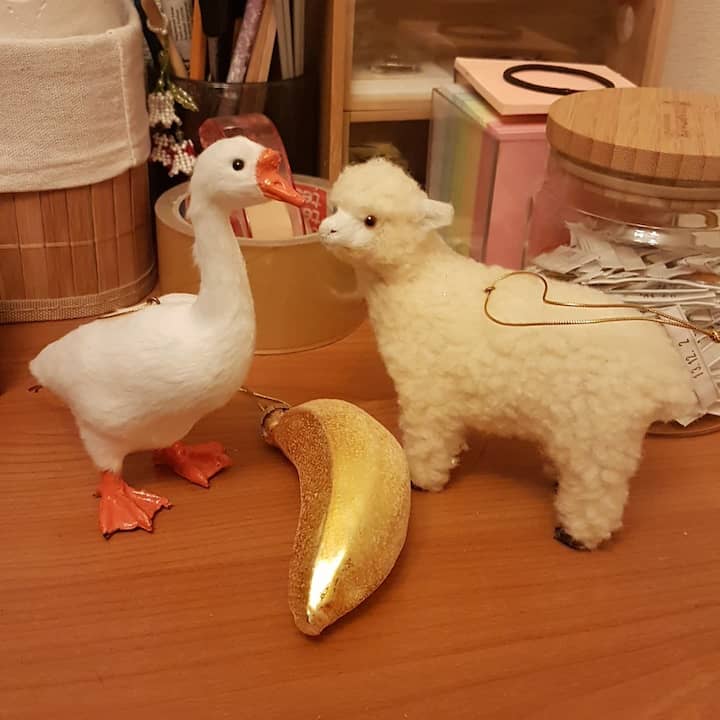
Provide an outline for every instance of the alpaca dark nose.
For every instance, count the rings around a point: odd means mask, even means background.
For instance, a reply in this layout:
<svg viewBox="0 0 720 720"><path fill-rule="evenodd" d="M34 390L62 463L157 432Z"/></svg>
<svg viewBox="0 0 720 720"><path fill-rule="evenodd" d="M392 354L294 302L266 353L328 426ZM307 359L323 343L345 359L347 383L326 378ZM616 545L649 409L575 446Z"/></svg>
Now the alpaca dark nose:
<svg viewBox="0 0 720 720"><path fill-rule="evenodd" d="M334 234L338 231L334 228L331 228L330 230L330 234Z"/></svg>

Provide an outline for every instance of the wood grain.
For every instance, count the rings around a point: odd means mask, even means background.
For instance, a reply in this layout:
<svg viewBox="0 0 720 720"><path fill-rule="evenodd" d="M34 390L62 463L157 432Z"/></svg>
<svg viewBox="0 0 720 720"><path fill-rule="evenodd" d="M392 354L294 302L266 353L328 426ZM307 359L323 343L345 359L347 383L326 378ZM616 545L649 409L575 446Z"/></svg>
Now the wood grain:
<svg viewBox="0 0 720 720"><path fill-rule="evenodd" d="M0 193L0 226L3 230L3 236L0 249L0 299L8 299L22 296L24 291L22 257L19 243L17 222L15 212L14 195L9 193Z"/></svg>
<svg viewBox="0 0 720 720"><path fill-rule="evenodd" d="M96 258L99 288L101 291L116 287L120 284L118 270L118 250L117 239L115 235L115 218L113 192L113 179L91 185L92 208Z"/></svg>
<svg viewBox="0 0 720 720"><path fill-rule="evenodd" d="M343 166L343 155L346 151L346 145L343 141L343 115L345 100L351 69L352 45L352 27L355 4L354 0L329 0L327 4L325 36L325 54L323 68L321 107L320 116L320 151L319 166L320 176L332 181L338 176Z"/></svg>
<svg viewBox="0 0 720 720"><path fill-rule="evenodd" d="M14 193L16 225L17 236L20 246L25 297L30 298L44 298L49 296L50 292L49 270L44 245L44 236L40 194L32 192Z"/></svg>
<svg viewBox="0 0 720 720"><path fill-rule="evenodd" d="M0 462L2 469L0 543L0 716L5 720L120 719L134 716L185 719L451 719L712 720L720 716L720 450L717 436L647 440L643 463L632 488L625 529L604 550L577 554L553 541L552 488L532 447L477 437L449 489L439 494L414 492L408 543L389 579L369 601L314 641L295 630L287 605L287 572L298 511L298 483L292 466L258 437L256 409L243 395L197 425L191 440L220 439L236 463L205 491L152 466L148 453L130 457L125 468L129 482L170 497L175 507L158 515L153 536L137 531L102 540L96 526L95 475L80 443L70 414L45 393L29 394L26 361L44 345L75 325L71 322L0 327ZM344 341L310 353L256 358L248 384L294 403L317 397L340 397L359 404L396 432L395 397L366 326Z"/></svg>
<svg viewBox="0 0 720 720"><path fill-rule="evenodd" d="M672 21L674 4L675 0L647 0L639 5L639 21L642 32L638 45L645 48L645 54L643 66L642 85L649 86L656 86L661 84L666 59Z"/></svg>
<svg viewBox="0 0 720 720"><path fill-rule="evenodd" d="M430 97L425 101L419 101L410 105L406 102L403 107L395 108L390 107L386 109L378 110L354 110L343 114L349 118L349 124L376 122L401 122L419 120L428 120L431 116L431 111L432 101Z"/></svg>
<svg viewBox="0 0 720 720"><path fill-rule="evenodd" d="M152 230L153 220L153 211L150 204L148 169L147 165L139 165L130 170L131 183L132 211L135 246L135 257L143 271L152 266L154 259L154 246Z"/></svg>
<svg viewBox="0 0 720 720"><path fill-rule="evenodd" d="M40 193L40 202L42 217L43 236L48 274L50 297L66 297L78 294L74 287L72 256L70 245L70 230L65 190L49 190Z"/></svg>
<svg viewBox="0 0 720 720"><path fill-rule="evenodd" d="M641 0L634 2L615 3L614 11L616 15L615 26L622 26L623 22L621 13L631 12L632 34L627 38L620 38L616 29L614 33L607 38L604 63L617 71L638 85L656 86L661 84L664 63L668 37L672 18L673 0Z"/></svg>
<svg viewBox="0 0 720 720"><path fill-rule="evenodd" d="M155 267L147 168L144 164L105 181L92 185L38 192L6 193L0 195L0 322L25 322L97 315L138 301L153 287Z"/></svg>
<svg viewBox="0 0 720 720"><path fill-rule="evenodd" d="M118 277L120 286L129 284L139 276L147 266L143 267L136 256L134 232L134 221L132 209L132 198L131 175L128 171L112 179L113 205L113 211L115 223L115 234L117 249Z"/></svg>
<svg viewBox="0 0 720 720"><path fill-rule="evenodd" d="M202 17L201 13L200 0L194 0L193 7L190 62L189 73L189 77L194 80L205 80L205 72L207 45L207 39L202 29ZM233 40L233 48L235 44L235 37Z"/></svg>
<svg viewBox="0 0 720 720"><path fill-rule="evenodd" d="M91 194L91 186L81 186L65 190L69 226L72 230L70 240L72 256L72 267L75 289L77 295L97 293L98 289L98 277L95 256Z"/></svg>
<svg viewBox="0 0 720 720"><path fill-rule="evenodd" d="M633 179L667 184L673 183L720 186L720 97L702 93L664 88L615 88L566 96L552 104L548 113L547 136L553 149L574 161Z"/></svg>
<svg viewBox="0 0 720 720"><path fill-rule="evenodd" d="M245 79L246 83L267 82L278 28L274 4L273 2L266 2L263 7L257 34L251 51Z"/></svg>

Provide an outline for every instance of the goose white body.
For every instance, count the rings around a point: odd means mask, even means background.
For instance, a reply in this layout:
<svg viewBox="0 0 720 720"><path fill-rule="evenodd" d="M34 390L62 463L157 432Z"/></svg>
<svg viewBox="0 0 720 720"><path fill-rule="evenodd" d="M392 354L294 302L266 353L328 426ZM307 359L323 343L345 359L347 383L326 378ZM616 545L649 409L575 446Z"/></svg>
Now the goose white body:
<svg viewBox="0 0 720 720"><path fill-rule="evenodd" d="M197 297L193 295L171 295L160 298L160 302L135 313L99 320L80 327L45 348L31 363L31 371L38 381L56 394L70 407L89 455L98 468L119 472L124 457L132 452L166 447L181 439L203 416L224 405L242 385L250 365L254 349L255 324L251 298L247 292L243 304L237 304L233 311L209 317L197 307Z"/></svg>
<svg viewBox="0 0 720 720"><path fill-rule="evenodd" d="M99 470L119 473L125 456L135 451L168 447L183 437L201 417L225 404L242 385L253 357L255 337L255 314L244 261L229 221L230 212L284 194L297 204L297 193L284 187L276 172L279 156L242 136L215 142L199 156L191 181L191 218L195 233L194 256L202 277L198 295L175 294L162 297L159 305L149 305L139 311L98 320L82 326L46 347L29 365L35 379L60 397L71 409L86 449Z"/></svg>

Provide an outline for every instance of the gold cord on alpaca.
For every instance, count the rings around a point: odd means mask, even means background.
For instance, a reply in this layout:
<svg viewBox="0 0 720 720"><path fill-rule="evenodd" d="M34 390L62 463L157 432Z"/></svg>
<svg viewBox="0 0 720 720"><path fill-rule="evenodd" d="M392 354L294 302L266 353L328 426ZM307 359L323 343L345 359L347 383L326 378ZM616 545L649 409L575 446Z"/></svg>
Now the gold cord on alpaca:
<svg viewBox="0 0 720 720"><path fill-rule="evenodd" d="M720 331L713 329L705 329L688 322L674 318L658 310L643 305L631 306L621 303L593 304L555 301L547 298L549 287L546 279L538 273L527 271L515 271L507 274L498 279L495 283L484 290L486 295L483 309L487 317L496 324L511 327L564 326L598 324L615 322L636 321L645 321L678 327L700 333L710 338L713 342L720 343ZM513 322L500 320L492 314L489 309L490 297L498 284L515 275L528 275L540 279L544 286L543 294L541 299L544 304L561 307L570 307L596 309L620 308L625 309L631 308L654 315L651 317L644 317L632 316L550 321Z"/></svg>

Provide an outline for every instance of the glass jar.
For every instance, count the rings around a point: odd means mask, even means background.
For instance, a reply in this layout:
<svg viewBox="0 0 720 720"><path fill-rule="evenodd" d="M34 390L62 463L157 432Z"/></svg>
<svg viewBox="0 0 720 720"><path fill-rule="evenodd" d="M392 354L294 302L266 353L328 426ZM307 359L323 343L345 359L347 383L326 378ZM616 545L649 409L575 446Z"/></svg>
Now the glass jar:
<svg viewBox="0 0 720 720"><path fill-rule="evenodd" d="M668 256L685 254L689 257L701 255L717 256L720 267L720 185L712 190L660 185L643 181L610 176L572 161L553 150L548 161L544 183L533 199L529 228L524 253L524 266L532 265L537 257L562 245L576 245L578 230L584 229L615 245L634 247L639 252L654 249L666 251Z"/></svg>
<svg viewBox="0 0 720 720"><path fill-rule="evenodd" d="M624 304L648 306L677 316L700 328L720 330L720 97L651 88L625 88L591 91L565 97L552 105L548 115L547 134L551 149L544 183L534 198L524 252L523 266L550 276L598 288ZM702 333L692 333L690 340L715 388L714 401L709 390L695 417L681 420L693 432L719 425L720 407L720 347Z"/></svg>

